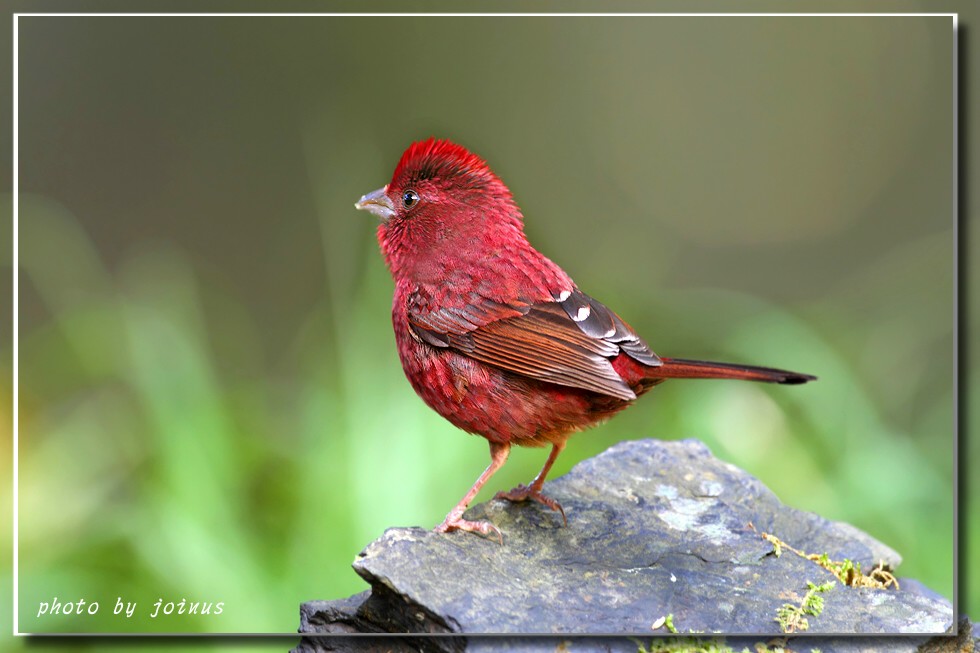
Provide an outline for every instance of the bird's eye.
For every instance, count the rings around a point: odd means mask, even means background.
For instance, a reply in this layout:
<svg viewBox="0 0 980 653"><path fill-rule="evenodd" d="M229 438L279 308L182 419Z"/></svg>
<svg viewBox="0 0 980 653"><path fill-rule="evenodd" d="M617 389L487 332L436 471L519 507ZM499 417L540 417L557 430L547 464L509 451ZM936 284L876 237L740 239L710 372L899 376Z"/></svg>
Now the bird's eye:
<svg viewBox="0 0 980 653"><path fill-rule="evenodd" d="M407 190L403 193L402 198L403 204L405 208L411 208L417 204L421 199L419 195L413 190Z"/></svg>

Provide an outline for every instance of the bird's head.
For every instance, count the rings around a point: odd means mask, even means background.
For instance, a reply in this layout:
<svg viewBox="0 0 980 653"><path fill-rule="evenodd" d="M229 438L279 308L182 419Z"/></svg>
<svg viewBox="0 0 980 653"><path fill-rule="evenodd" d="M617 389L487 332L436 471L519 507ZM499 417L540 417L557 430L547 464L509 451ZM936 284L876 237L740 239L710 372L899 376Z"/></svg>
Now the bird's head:
<svg viewBox="0 0 980 653"><path fill-rule="evenodd" d="M395 276L426 277L445 273L444 267L465 256L479 256L517 242L524 242L522 216L508 189L480 157L449 141L432 139L411 144L404 153L387 185L360 198L355 207L375 214L382 220L378 228L378 239L387 264Z"/></svg>

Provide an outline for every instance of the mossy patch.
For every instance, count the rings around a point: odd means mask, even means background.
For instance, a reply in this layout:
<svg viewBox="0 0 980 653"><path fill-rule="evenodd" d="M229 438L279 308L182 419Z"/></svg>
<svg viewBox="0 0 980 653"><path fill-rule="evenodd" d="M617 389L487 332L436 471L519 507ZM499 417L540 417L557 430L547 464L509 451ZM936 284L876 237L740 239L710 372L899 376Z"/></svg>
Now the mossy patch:
<svg viewBox="0 0 980 653"><path fill-rule="evenodd" d="M836 585L835 581L829 581L820 585L807 581L808 590L799 604L784 603L777 611L777 615L775 619L784 633L792 633L805 631L809 629L808 615L815 617L822 613L824 606L824 598L820 595L830 590Z"/></svg>
<svg viewBox="0 0 980 653"><path fill-rule="evenodd" d="M877 589L900 588L896 577L892 574L890 566L881 560L866 574L862 572L860 563L856 563L846 558L842 561L832 561L826 553L818 554L809 554L793 547L774 535L767 533L761 533L761 537L773 545L773 554L777 557L781 556L783 549L791 551L801 557L814 562L834 575L842 584L852 587L868 587Z"/></svg>
<svg viewBox="0 0 980 653"><path fill-rule="evenodd" d="M652 630L657 630L661 628L666 628L671 633L679 633L673 623L673 614L671 613L656 620L651 627Z"/></svg>
<svg viewBox="0 0 980 653"><path fill-rule="evenodd" d="M720 638L704 639L689 637L681 637L661 640L654 640L645 645L636 640L638 645L638 653L820 653L819 649L802 649L788 648L786 638L779 638L764 642L757 642L751 648L745 647L738 649L733 648Z"/></svg>
<svg viewBox="0 0 980 653"><path fill-rule="evenodd" d="M772 555L779 558L785 549L803 558L811 561L833 574L843 585L853 587L866 587L878 589L899 588L898 582L886 563L882 560L867 574L862 572L860 563L856 563L846 558L842 561L832 560L826 553L818 554L810 554L795 548L773 534L761 533L761 537L773 545ZM809 627L808 615L816 617L823 611L824 599L821 595L834 587L835 581L829 581L820 585L807 581L808 590L799 604L785 603L779 608L775 619L785 633L806 631Z"/></svg>
<svg viewBox="0 0 980 653"><path fill-rule="evenodd" d="M695 638L686 637L674 639L650 642L649 647L639 643L638 653L752 653L747 647L737 651L726 644L720 639L702 640Z"/></svg>

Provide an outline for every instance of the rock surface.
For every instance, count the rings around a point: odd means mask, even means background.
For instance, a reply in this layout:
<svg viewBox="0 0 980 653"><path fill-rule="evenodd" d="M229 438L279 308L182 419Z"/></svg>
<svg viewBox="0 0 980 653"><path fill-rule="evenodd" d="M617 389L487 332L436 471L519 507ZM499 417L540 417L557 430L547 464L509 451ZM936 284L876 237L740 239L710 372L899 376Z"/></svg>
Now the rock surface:
<svg viewBox="0 0 980 653"><path fill-rule="evenodd" d="M312 601L301 606L301 633L490 633L631 634L648 640L667 631L651 629L668 614L680 633L718 633L769 636L783 634L775 615L783 604L801 604L809 581L818 585L836 579L828 570L785 550L779 557L759 533L771 533L798 549L860 564L865 571L882 559L894 569L902 561L897 553L852 526L784 506L759 480L716 458L698 441L663 442L649 440L623 442L576 466L569 474L546 484L545 491L563 505L570 521L563 528L560 516L537 504L514 504L495 500L472 507L467 518L489 519L502 530L505 545L467 533L438 534L419 528L391 528L356 557L353 569L370 584L371 590L340 601ZM900 580L901 589L853 588L838 583L823 594L824 608L820 616L808 616L809 633L945 633L955 624L950 602L913 581ZM452 637L378 641L382 649L397 650L396 642L429 650L554 650L558 640L526 640L531 649L511 640ZM913 650L928 638L897 639L898 648L829 648L824 641L821 650ZM600 650L638 650L638 640L612 640ZM305 640L298 650L335 650L327 647L320 640ZM567 650L595 650L569 640ZM585 639L590 647L601 640Z"/></svg>

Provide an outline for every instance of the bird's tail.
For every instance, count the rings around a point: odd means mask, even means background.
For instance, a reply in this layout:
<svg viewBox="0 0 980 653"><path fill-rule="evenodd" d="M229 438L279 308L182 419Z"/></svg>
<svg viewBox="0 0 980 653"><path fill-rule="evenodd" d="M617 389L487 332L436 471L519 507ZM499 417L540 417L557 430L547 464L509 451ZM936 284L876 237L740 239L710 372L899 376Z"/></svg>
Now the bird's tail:
<svg viewBox="0 0 980 653"><path fill-rule="evenodd" d="M650 379L691 378L735 379L785 384L800 384L817 379L815 376L777 369L744 365L661 357L662 365L649 368L647 374Z"/></svg>

